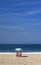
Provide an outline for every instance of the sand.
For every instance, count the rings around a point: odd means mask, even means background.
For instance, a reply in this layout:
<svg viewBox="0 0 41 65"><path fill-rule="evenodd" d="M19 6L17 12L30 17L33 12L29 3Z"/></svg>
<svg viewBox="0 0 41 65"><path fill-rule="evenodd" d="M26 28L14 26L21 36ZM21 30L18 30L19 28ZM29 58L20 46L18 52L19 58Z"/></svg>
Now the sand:
<svg viewBox="0 0 41 65"><path fill-rule="evenodd" d="M41 65L41 54L23 54L23 56L21 57L16 57L16 55L14 54L0 54L0 65Z"/></svg>

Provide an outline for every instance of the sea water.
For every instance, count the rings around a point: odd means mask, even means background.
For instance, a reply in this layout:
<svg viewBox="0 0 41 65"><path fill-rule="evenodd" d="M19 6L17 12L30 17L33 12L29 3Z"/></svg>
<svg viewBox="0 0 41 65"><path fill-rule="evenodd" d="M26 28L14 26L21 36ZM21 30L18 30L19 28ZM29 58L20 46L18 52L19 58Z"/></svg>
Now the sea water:
<svg viewBox="0 0 41 65"><path fill-rule="evenodd" d="M15 49L18 48L22 48L24 50L21 52L33 52L31 53L36 52L41 52L41 44L0 44L0 52L15 52Z"/></svg>

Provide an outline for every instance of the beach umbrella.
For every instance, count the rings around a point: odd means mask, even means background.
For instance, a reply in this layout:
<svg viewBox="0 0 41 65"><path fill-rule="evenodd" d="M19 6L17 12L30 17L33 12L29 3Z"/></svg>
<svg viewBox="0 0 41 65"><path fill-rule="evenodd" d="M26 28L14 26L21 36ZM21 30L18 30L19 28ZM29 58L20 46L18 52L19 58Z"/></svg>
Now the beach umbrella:
<svg viewBox="0 0 41 65"><path fill-rule="evenodd" d="M23 49L21 48L16 48L15 51L23 51Z"/></svg>
<svg viewBox="0 0 41 65"><path fill-rule="evenodd" d="M22 53L21 53L23 49L21 48L16 48L15 51L17 51L16 56L21 57L22 55Z"/></svg>

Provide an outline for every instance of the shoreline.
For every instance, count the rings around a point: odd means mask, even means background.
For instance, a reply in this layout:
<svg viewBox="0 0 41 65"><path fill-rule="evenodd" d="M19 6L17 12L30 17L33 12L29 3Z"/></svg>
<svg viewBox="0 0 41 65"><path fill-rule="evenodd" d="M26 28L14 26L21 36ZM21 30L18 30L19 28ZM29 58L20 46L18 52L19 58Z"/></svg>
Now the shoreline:
<svg viewBox="0 0 41 65"><path fill-rule="evenodd" d="M41 54L41 52L22 52L22 54ZM16 54L16 52L0 52L0 54Z"/></svg>

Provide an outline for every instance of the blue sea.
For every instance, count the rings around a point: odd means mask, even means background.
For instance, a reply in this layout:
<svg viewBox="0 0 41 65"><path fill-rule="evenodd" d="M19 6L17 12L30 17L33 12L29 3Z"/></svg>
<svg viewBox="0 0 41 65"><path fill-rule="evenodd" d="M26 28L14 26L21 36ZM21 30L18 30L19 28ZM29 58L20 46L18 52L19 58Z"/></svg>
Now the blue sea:
<svg viewBox="0 0 41 65"><path fill-rule="evenodd" d="M18 48L22 48L23 50L23 52L41 52L41 44L0 44L0 52L15 52L15 49Z"/></svg>

